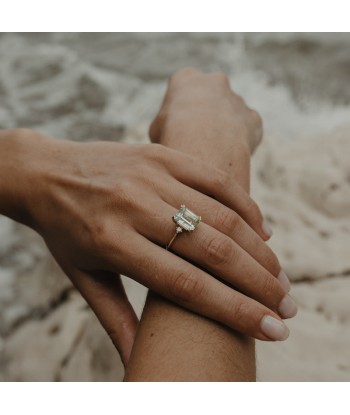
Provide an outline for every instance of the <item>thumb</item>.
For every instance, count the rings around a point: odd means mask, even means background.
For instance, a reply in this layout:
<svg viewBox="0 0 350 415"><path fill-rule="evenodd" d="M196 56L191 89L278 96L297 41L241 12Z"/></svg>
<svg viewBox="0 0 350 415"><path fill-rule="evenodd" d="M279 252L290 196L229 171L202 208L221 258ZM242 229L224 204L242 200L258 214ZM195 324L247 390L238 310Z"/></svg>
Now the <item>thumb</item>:
<svg viewBox="0 0 350 415"><path fill-rule="evenodd" d="M92 309L114 344L118 351L125 367L129 359L137 330L138 322L137 316L128 299L120 277L120 275L105 271L99 271L91 273L87 273L75 270L74 275L70 276L73 283L80 292Z"/></svg>

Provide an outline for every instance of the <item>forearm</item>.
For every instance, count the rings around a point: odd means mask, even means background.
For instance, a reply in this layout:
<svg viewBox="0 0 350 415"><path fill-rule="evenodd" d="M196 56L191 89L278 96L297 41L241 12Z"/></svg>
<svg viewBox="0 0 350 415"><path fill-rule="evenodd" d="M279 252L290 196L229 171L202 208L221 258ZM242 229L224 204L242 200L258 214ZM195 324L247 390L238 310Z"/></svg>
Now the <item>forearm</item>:
<svg viewBox="0 0 350 415"><path fill-rule="evenodd" d="M255 354L254 341L217 323L183 309L151 292L147 299L129 364L127 368L125 380L130 381L255 381ZM249 162L250 158L247 144L242 140L232 141L231 137L226 138L221 135L221 140L206 139L202 134L212 134L207 130L202 130L200 138L195 128L191 132L188 124L186 131L174 128L171 133L163 135L162 144L179 149L214 164L229 173L248 190L249 184Z"/></svg>
<svg viewBox="0 0 350 415"><path fill-rule="evenodd" d="M24 129L13 129L9 130L0 130L0 214L8 217L29 226L32 225L31 211L30 206L35 192L40 181L40 172L41 166L47 158L46 144L48 140L43 138L39 133L34 133L30 130Z"/></svg>
<svg viewBox="0 0 350 415"><path fill-rule="evenodd" d="M20 130L0 130L0 152L1 156L0 163L0 214L4 215L16 220L23 222L24 220L26 185L27 176L26 173L26 161L22 154L26 151L20 137Z"/></svg>
<svg viewBox="0 0 350 415"><path fill-rule="evenodd" d="M9 213L11 202L10 200L12 197L10 190L13 185L11 178L13 177L12 170L12 163L11 159L13 155L12 147L13 147L11 140L6 136L3 133L0 137L0 152L1 156L0 167L0 214L5 215Z"/></svg>

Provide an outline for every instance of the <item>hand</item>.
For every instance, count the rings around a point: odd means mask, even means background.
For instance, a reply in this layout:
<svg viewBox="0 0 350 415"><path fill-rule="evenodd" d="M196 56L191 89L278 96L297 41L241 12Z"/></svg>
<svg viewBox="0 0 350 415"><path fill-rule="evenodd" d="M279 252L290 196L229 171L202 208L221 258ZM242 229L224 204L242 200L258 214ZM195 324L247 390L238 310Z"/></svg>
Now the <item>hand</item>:
<svg viewBox="0 0 350 415"><path fill-rule="evenodd" d="M92 143L78 143L50 139L32 131L15 130L2 132L13 144L6 157L14 165L21 165L21 169L13 169L13 183L17 183L16 191L12 191L13 209L0 211L31 226L42 235L56 260L93 308L126 362L129 355L137 324L136 316L128 302L117 275L121 273L134 279L172 300L194 311L215 319L257 338L269 339L259 326L263 315L275 316L278 305L286 293L277 280L246 253L235 240L224 235L231 229L240 229L254 241L258 237L252 229L266 239L262 227L262 216L256 205L228 175L192 157L159 145L126 145L100 142ZM193 234L181 235L173 246L174 253L166 251L164 247L174 233L175 226L171 218L183 202L203 216L203 222ZM239 307L247 300L245 296L215 279L198 267L205 268L250 296L249 307ZM240 281L241 264L252 276L251 280Z"/></svg>
<svg viewBox="0 0 350 415"><path fill-rule="evenodd" d="M186 68L177 72L170 77L167 91L159 112L152 124L150 130L150 135L152 142L173 146L181 143L181 147L196 137L197 146L196 151L201 155L201 144L205 144L205 156L207 156L207 146L217 149L218 145L222 150L220 154L220 161L223 153L229 155L239 147L252 154L261 141L263 129L261 116L254 110L248 107L243 99L231 90L229 79L225 74L218 72L206 74L194 68ZM219 152L213 151L214 157Z"/></svg>

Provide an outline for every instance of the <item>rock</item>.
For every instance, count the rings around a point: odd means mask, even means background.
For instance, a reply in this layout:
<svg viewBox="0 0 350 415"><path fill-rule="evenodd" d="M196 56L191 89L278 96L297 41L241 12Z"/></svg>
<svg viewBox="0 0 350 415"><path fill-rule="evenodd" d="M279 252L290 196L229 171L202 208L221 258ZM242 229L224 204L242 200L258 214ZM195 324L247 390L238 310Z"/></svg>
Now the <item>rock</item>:
<svg viewBox="0 0 350 415"><path fill-rule="evenodd" d="M29 321L23 324L8 337L4 348L5 372L6 379L18 381L46 381L63 380L67 381L86 380L116 380L121 378L123 373L122 366L114 348L96 319L88 309L86 304L79 295L73 293L64 304L60 306L47 316L42 319Z"/></svg>
<svg viewBox="0 0 350 415"><path fill-rule="evenodd" d="M263 115L266 137L253 160L252 193L273 227L274 235L270 243L293 282L292 292L300 306L298 317L287 322L291 330L290 339L284 343L257 343L259 375L260 380L350 380L350 365L346 346L349 342L349 283L350 257L349 253L350 213L350 127L334 128L349 122L349 90L343 87L349 83L348 52L349 34L209 34L21 34L5 33L0 36L0 128L31 127L53 136L85 141L102 139L130 143L146 143L149 122L159 109L169 74L184 66L195 65L204 70L225 70L230 75L233 88ZM120 380L123 375L122 365L107 335L50 256L42 240L32 231L0 216L0 380ZM132 303L140 316L145 299L146 289L126 278L122 278ZM325 54L332 57L323 66Z"/></svg>
<svg viewBox="0 0 350 415"><path fill-rule="evenodd" d="M61 296L64 292L72 286L69 280L65 277L49 254L47 249L41 238L30 229L6 220L0 222L0 233L7 242L0 247L1 274L0 315L0 335L9 332L14 325L30 316L37 314L44 314Z"/></svg>
<svg viewBox="0 0 350 415"><path fill-rule="evenodd" d="M291 331L290 336L287 341L279 343L257 342L257 356L258 380L264 381L350 381L350 360L348 351L350 339L350 313L349 298L350 280L345 277L335 277L331 280L317 282L313 284L303 283L294 285L292 293L299 305L298 315L287 323Z"/></svg>
<svg viewBox="0 0 350 415"><path fill-rule="evenodd" d="M291 280L314 279L321 279L327 276L347 274L350 269L350 259L348 245L350 234L350 167L345 156L350 150L349 138L350 127L344 127L336 132L316 139L292 142L267 138L258 151L253 162L254 173L253 178L252 194L259 204L266 217L270 220L274 233L270 244L278 255Z"/></svg>
<svg viewBox="0 0 350 415"><path fill-rule="evenodd" d="M89 312L89 316L84 327L81 337L77 343L75 349L60 372L58 380L65 381L97 381L122 381L124 373L124 368L118 353L102 327L93 314Z"/></svg>

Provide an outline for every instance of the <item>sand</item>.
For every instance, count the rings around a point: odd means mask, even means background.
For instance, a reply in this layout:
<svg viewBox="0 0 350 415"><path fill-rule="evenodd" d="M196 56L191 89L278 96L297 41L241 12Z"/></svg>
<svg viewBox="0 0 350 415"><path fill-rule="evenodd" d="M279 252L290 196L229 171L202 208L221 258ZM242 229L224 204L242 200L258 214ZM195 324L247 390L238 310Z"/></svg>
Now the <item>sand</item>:
<svg viewBox="0 0 350 415"><path fill-rule="evenodd" d="M257 343L258 375L260 381L321 381L350 380L350 300L350 161L349 91L345 88L350 74L344 69L349 63L348 53L349 35L284 34L250 35L215 34L173 35L103 35L49 34L27 35L7 34L0 36L0 127L28 126L56 136L83 141L98 139L129 142L147 142L147 125L156 111L165 88L167 75L183 65L194 64L206 70L221 68L230 74L233 87L264 115L265 139L252 161L252 194L271 223L274 233L271 243L292 282L292 294L299 305L299 315L288 323L292 334L284 343ZM121 380L122 365L109 340L92 313L54 263L40 238L30 230L0 216L0 380ZM146 289L125 278L127 290L137 311L141 313Z"/></svg>

